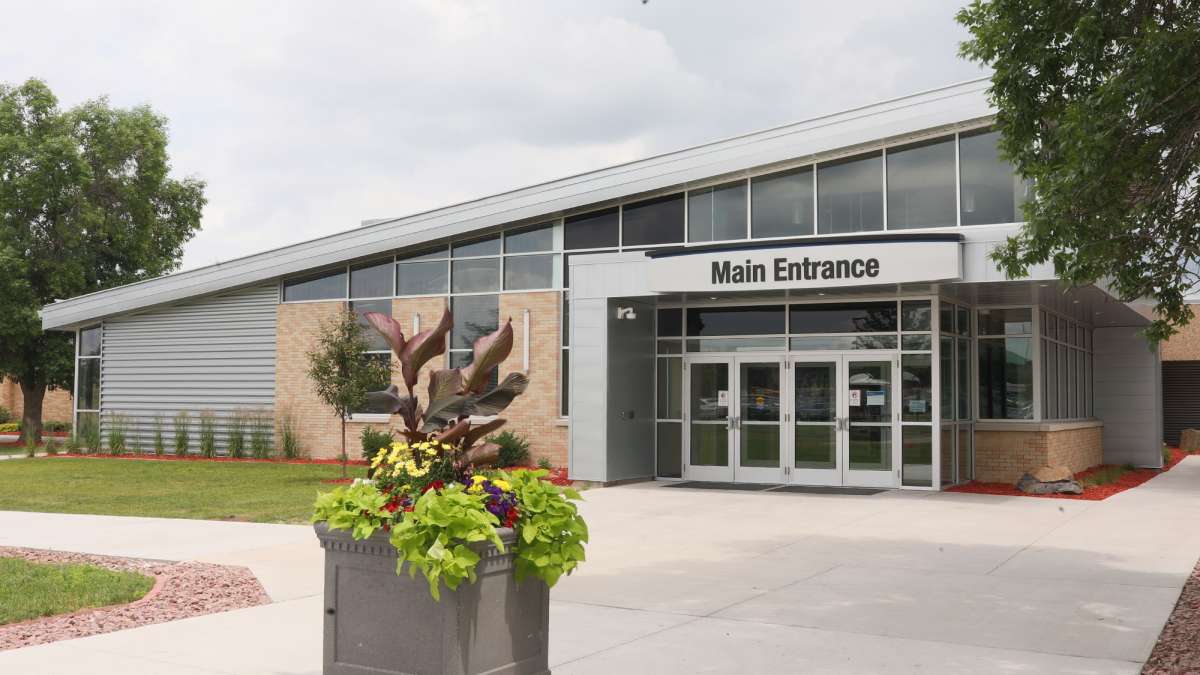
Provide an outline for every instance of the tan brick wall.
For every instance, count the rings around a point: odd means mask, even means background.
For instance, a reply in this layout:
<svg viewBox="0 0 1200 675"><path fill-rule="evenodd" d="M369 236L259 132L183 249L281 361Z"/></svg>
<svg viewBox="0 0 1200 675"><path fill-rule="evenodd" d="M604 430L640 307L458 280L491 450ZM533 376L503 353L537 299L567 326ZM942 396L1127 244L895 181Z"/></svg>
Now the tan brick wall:
<svg viewBox="0 0 1200 675"><path fill-rule="evenodd" d="M43 400L43 421L71 421L73 414L73 404L70 392L58 389L48 389ZM23 398L20 387L14 380L4 379L0 384L0 406L9 410L17 420L23 414Z"/></svg>
<svg viewBox="0 0 1200 675"><path fill-rule="evenodd" d="M502 319L513 317L514 348L510 358L500 365L500 378L523 367L523 310L530 309L530 387L503 415L509 422L509 428L529 438L533 460L546 455L555 466L566 465L567 429L553 424L557 418L558 339L559 321L558 293L550 292L500 295L500 315ZM276 401L280 411L289 410L296 420L305 453L315 457L335 457L340 446L338 419L317 398L307 374L307 355L315 343L320 323L346 307L342 301L284 304L278 305L276 383ZM413 334L415 316L419 316L420 328L426 330L436 325L445 307L444 297L393 299L392 315L402 326L407 337ZM430 362L422 371L416 390L423 404L427 401L428 372L448 365L444 355ZM359 435L367 423L347 424L347 448L351 458L359 458L361 450ZM371 426L396 428L403 425L398 416L393 416L389 424L375 423ZM396 363L392 381L403 390L404 386Z"/></svg>
<svg viewBox="0 0 1200 675"><path fill-rule="evenodd" d="M1184 360L1200 360L1200 305L1191 305L1192 310L1197 314L1196 318L1190 323L1169 339L1161 344L1161 356L1163 361Z"/></svg>
<svg viewBox="0 0 1200 675"><path fill-rule="evenodd" d="M524 311L529 310L529 387L501 416L508 420L507 428L526 437L531 443L531 459L535 462L541 457L546 457L553 466L567 466L568 428L559 423L560 333L561 317L560 294L556 292L533 293L501 294L499 307L501 323L511 317L514 331L514 347L508 359L501 364L499 375L501 381L508 373L522 371L524 363Z"/></svg>
<svg viewBox="0 0 1200 675"><path fill-rule="evenodd" d="M975 434L975 479L982 482L1014 483L1026 472L1045 466L1065 466L1075 473L1102 463L1102 427L1089 427L1055 431L1011 431L977 430Z"/></svg>

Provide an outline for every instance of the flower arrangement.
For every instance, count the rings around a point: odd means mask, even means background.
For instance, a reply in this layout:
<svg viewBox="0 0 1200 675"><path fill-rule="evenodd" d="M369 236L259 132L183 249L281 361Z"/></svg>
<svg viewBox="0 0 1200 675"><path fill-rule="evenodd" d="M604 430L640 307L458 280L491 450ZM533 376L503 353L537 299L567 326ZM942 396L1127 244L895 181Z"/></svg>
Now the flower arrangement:
<svg viewBox="0 0 1200 675"><path fill-rule="evenodd" d="M550 473L544 469L507 472L493 468L499 457L499 445L489 442L475 445L506 422L497 418L476 426L471 417L493 416L505 409L528 385L524 374L511 373L489 391L490 375L510 353L513 341L511 322L475 342L473 363L461 368L435 370L428 375L428 402L422 407L415 390L421 368L435 356L444 353L453 318L447 310L436 327L406 340L399 325L388 316L371 312L364 316L387 340L398 357L407 393L402 395L396 385L370 395L373 408L385 408L405 422L390 446L381 447L370 457L372 478L317 496L312 522L325 522L330 529L349 530L355 539L364 539L385 531L398 554L397 575L408 565L410 576L420 570L428 582L431 595L439 600L441 584L453 590L464 581L475 582L479 556L469 544L485 541L506 552L497 528L512 528L517 534L513 554L517 581L533 575L551 586L582 563L589 531L574 502L582 499L574 489L542 480Z"/></svg>

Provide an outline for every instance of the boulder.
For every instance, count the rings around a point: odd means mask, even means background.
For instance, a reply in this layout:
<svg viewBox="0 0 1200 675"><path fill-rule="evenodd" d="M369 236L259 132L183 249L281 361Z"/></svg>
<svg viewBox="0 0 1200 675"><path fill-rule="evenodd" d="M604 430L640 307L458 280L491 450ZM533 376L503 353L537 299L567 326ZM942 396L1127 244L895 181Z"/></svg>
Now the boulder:
<svg viewBox="0 0 1200 675"><path fill-rule="evenodd" d="M1200 430L1190 428L1182 430L1180 437L1179 449L1187 453L1200 451Z"/></svg>
<svg viewBox="0 0 1200 675"><path fill-rule="evenodd" d="M1043 482L1038 480L1033 473L1025 473L1016 485L1017 489L1028 494L1083 494L1083 489L1081 484L1073 479Z"/></svg>
<svg viewBox="0 0 1200 675"><path fill-rule="evenodd" d="M1032 472L1032 476L1038 481L1044 483L1064 481L1068 481L1074 478L1073 474L1068 468L1060 466L1044 466Z"/></svg>

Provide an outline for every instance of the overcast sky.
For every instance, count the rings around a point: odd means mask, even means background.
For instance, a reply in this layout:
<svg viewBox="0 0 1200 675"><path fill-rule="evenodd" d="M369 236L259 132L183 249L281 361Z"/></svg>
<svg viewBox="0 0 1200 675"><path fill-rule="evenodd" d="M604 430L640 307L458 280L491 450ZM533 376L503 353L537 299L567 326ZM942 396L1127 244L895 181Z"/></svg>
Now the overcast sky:
<svg viewBox="0 0 1200 675"><path fill-rule="evenodd" d="M967 34L952 21L961 1L865 2L638 0L307 2L107 2L93 3L23 2L10 5L0 26L0 80L14 84L32 76L46 80L66 106L105 94L119 106L148 104L169 118L174 174L202 178L208 184L203 229L186 248L184 268L192 268L356 227L362 219L397 216L980 76L984 72L957 57L957 45Z"/></svg>

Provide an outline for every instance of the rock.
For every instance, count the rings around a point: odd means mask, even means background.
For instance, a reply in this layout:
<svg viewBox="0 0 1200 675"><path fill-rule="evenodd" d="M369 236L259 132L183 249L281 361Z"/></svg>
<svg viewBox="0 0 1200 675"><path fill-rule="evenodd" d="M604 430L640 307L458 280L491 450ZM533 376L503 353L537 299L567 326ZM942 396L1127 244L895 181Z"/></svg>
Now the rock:
<svg viewBox="0 0 1200 675"><path fill-rule="evenodd" d="M1083 494L1083 487L1076 481L1071 479L1052 481L1039 481L1034 474L1025 473L1016 485L1017 489L1028 494Z"/></svg>
<svg viewBox="0 0 1200 675"><path fill-rule="evenodd" d="M1182 430L1180 438L1179 449L1188 453L1194 452L1200 450L1200 430L1189 428Z"/></svg>
<svg viewBox="0 0 1200 675"><path fill-rule="evenodd" d="M1073 474L1068 468L1060 466L1043 466L1032 473L1033 478L1040 482L1047 483L1051 482L1068 481L1073 480Z"/></svg>

